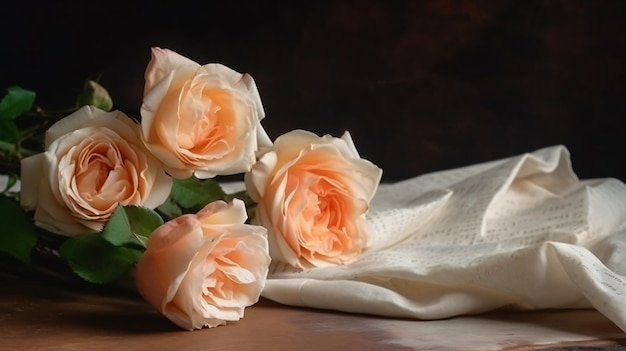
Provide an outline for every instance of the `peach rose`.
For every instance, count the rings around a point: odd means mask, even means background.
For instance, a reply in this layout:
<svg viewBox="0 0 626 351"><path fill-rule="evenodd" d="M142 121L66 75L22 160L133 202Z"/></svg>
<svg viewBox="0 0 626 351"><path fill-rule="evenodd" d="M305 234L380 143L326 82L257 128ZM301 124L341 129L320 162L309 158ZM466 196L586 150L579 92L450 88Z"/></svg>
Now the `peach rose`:
<svg viewBox="0 0 626 351"><path fill-rule="evenodd" d="M141 110L143 139L146 145L164 164L168 173L177 178L187 178L194 174L199 178L211 178L217 175L229 175L248 171L256 159L256 152L261 148L270 146L271 142L260 122L265 117L260 97L254 81L250 75L238 73L220 64L209 64L202 66L195 62L167 49L152 48L152 59L147 67L145 74L144 98Z"/></svg>
<svg viewBox="0 0 626 351"><path fill-rule="evenodd" d="M230 204L218 201L209 204L195 215L191 214L182 215L164 224L152 233L147 243L147 248L136 268L136 285L143 298L177 325L188 330L199 329L206 326L213 327L242 318L244 314L244 308L257 302L265 283L270 261L265 228L244 224L247 217L243 201L236 199Z"/></svg>
<svg viewBox="0 0 626 351"><path fill-rule="evenodd" d="M155 208L165 201L171 189L172 181L163 171L158 161L144 147L139 136L138 125L120 111L106 112L90 106L86 106L51 126L46 133L45 152L23 159L21 173L21 205L28 210L35 210L34 219L37 225L52 232L69 236L99 231L119 204Z"/></svg>
<svg viewBox="0 0 626 351"><path fill-rule="evenodd" d="M246 187L251 197L258 203L253 223L267 227L271 258L302 268L308 268L349 263L359 257L366 244L368 230L365 216L382 174L382 170L370 162L360 158L348 131L339 139L327 135L322 137L302 130L296 130L278 137L271 150L263 155L245 176Z"/></svg>

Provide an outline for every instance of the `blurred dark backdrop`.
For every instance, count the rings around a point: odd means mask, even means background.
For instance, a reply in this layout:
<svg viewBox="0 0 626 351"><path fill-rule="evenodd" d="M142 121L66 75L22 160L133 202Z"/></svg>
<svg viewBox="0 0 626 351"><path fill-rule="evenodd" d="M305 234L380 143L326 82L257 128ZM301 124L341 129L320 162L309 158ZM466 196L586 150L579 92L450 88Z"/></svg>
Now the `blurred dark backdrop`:
<svg viewBox="0 0 626 351"><path fill-rule="evenodd" d="M335 136L349 129L362 156L384 168L384 180L402 179L429 172L505 157L551 145L564 144L571 150L574 168L581 178L616 177L626 181L624 158L626 75L626 1L527 0L461 1L444 0L272 1L180 1L173 2L133 1L22 1L3 5L0 88L15 84L37 91L39 104L46 108L60 108L72 104L85 78L101 75L101 81L112 94L116 107L137 115L141 101L144 69L150 59L150 46L170 48L200 63L219 62L255 77L267 114L263 124L272 138L297 127Z"/></svg>

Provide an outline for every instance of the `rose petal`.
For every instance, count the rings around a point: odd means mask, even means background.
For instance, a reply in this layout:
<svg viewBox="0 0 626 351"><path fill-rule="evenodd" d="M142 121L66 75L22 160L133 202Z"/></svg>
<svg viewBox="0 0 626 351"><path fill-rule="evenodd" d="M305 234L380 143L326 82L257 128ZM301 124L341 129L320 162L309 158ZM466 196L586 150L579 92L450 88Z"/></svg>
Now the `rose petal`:
<svg viewBox="0 0 626 351"><path fill-rule="evenodd" d="M245 307L257 302L261 292L264 287L270 260L268 253L267 232L263 227L244 224L241 220L241 211L245 212L244 202L236 198L231 204L220 201L209 204L196 215L185 215L166 223L156 230L149 238L146 251L138 263L136 273L138 290L144 298L173 322L185 329L198 329L206 326L213 327L242 318Z"/></svg>
<svg viewBox="0 0 626 351"><path fill-rule="evenodd" d="M144 91L144 101L141 108L142 122L142 137L146 146L164 165L168 173L177 178L187 178L193 174L199 178L210 178L220 175L228 175L248 171L255 161L260 148L267 148L269 139L260 124L265 115L257 89L252 78L246 74L241 74L225 66L218 64L209 64L201 66L194 62L168 50L154 48L152 60L145 71L146 83Z"/></svg>
<svg viewBox="0 0 626 351"><path fill-rule="evenodd" d="M366 247L367 227L361 224L365 222L365 215L380 180L382 171L370 162L360 157L348 132L339 139L327 135L320 137L307 131L295 130L278 137L270 148L245 176L245 183L251 197L257 202L256 215L253 221L268 228L271 257L299 268L308 268L348 263L354 261Z"/></svg>
<svg viewBox="0 0 626 351"><path fill-rule="evenodd" d="M37 225L59 234L71 236L100 230L104 224L119 204L143 206L153 208L163 203L169 194L172 182L162 169L159 162L147 152L140 139L138 126L127 116L118 111L106 112L90 106L85 106L51 126L46 135L46 151L42 154L24 160L24 171L21 176L23 195L23 204L26 208L35 210L35 220Z"/></svg>

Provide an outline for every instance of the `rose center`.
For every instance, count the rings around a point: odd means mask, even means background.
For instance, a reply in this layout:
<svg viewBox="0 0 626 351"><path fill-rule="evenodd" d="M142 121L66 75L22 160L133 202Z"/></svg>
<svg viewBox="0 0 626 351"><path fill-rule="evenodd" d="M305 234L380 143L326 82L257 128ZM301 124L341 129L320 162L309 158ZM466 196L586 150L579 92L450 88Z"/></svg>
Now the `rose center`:
<svg viewBox="0 0 626 351"><path fill-rule="evenodd" d="M122 202L130 197L134 188L134 183L133 178L129 173L128 166L122 151L107 141L102 141L86 147L81 151L76 160L76 169L73 188L82 201L87 201L94 210L103 211L110 209L111 204Z"/></svg>
<svg viewBox="0 0 626 351"><path fill-rule="evenodd" d="M99 145L91 149L86 149L85 152L89 153L83 159L78 168L76 176L80 189L94 189L90 193L99 193L106 182L112 169L115 168L115 162L111 158L112 150L104 145Z"/></svg>
<svg viewBox="0 0 626 351"><path fill-rule="evenodd" d="M224 107L228 102L223 92L211 89L206 89L201 91L194 91L190 92L186 106L181 106L179 122L178 145L181 149L185 149L195 154L203 154L210 150L218 153L223 148L229 149L225 143L226 137L232 128L228 109ZM225 152L228 150L223 150L220 152Z"/></svg>
<svg viewBox="0 0 626 351"><path fill-rule="evenodd" d="M300 231L299 245L302 249L311 253L322 252L326 254L339 249L342 244L342 239L345 235L343 212L344 208L341 190L337 188L339 184L318 174L305 174L309 172L297 172L289 174L286 192L292 194L287 210L288 217L301 219L303 225L299 227L306 230Z"/></svg>

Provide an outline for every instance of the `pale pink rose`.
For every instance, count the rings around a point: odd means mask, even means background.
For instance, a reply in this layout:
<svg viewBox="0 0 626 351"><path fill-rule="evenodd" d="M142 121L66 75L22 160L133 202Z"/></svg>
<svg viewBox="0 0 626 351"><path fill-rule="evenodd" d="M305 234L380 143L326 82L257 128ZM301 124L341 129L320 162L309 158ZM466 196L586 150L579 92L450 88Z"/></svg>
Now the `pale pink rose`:
<svg viewBox="0 0 626 351"><path fill-rule="evenodd" d="M258 203L253 223L267 227L271 257L296 267L309 268L349 263L357 259L366 245L368 228L365 216L382 174L382 170L370 162L360 158L348 131L339 139L328 135L321 137L306 131L296 130L278 137L271 150L264 154L245 177L246 187L251 197Z"/></svg>
<svg viewBox="0 0 626 351"><path fill-rule="evenodd" d="M131 119L120 111L105 112L94 107L85 106L51 126L45 135L45 152L23 159L21 165L21 205L28 210L35 210L34 219L37 225L52 232L68 236L99 231L119 204L155 208L165 201L171 189L172 181L162 169L159 162L144 147L139 136L139 126Z"/></svg>
<svg viewBox="0 0 626 351"><path fill-rule="evenodd" d="M260 122L265 116L260 97L253 78L247 74L241 74L221 64L211 64L201 65L170 50L158 48L152 48L152 58L146 69L143 103L141 107L142 125L142 133L145 144L163 163L169 173L176 178L187 178L193 175L199 178L211 178L217 175L225 175L241 173L249 170L256 160L256 154L260 149L270 146L271 142Z"/></svg>
<svg viewBox="0 0 626 351"><path fill-rule="evenodd" d="M220 201L212 202L195 215L189 214L180 216L164 224L152 233L147 243L147 248L136 268L136 285L141 295L153 306L178 326L190 330L216 326L238 320L244 316L244 308L257 302L265 283L270 261L265 227L244 224L247 217L243 201L236 199L230 204Z"/></svg>

